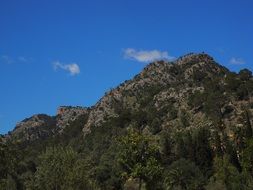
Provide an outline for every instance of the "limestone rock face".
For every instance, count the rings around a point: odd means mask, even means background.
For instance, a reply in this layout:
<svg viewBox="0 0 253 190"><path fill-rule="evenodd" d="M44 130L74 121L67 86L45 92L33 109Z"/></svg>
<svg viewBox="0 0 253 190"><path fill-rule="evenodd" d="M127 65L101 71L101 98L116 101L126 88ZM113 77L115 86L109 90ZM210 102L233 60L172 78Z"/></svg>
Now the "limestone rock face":
<svg viewBox="0 0 253 190"><path fill-rule="evenodd" d="M20 142L32 142L38 140L46 139L61 132L66 127L70 125L70 123L74 121L80 117L85 115L88 114L89 110L88 108L80 107L64 106L62 106L58 108L56 116L49 116L45 114L37 114L20 122L16 124L16 126L13 131L6 135L7 139L14 139Z"/></svg>
<svg viewBox="0 0 253 190"><path fill-rule="evenodd" d="M200 104L192 107L189 102L190 97L196 93L208 93L215 96L215 90L213 86L206 85L206 81L210 81L224 90L220 92L227 97L226 101L222 102L218 111L222 118L220 121L228 134L232 134L235 126L239 127L245 125L244 121L246 117L250 118L253 113L253 90L247 92L241 91L242 95L248 94L248 99L239 100L225 90L227 85L226 80L229 75L233 74L227 69L219 64L210 56L204 53L199 54L190 54L183 56L172 62L164 61L156 61L147 65L141 72L132 79L124 82L117 87L109 91L93 106L88 108L82 107L62 106L58 108L56 116L48 116L43 114L35 115L18 123L16 127L8 136L14 138L29 141L33 141L41 138L43 139L62 132L76 121L80 124L84 136L90 133L93 127L101 127L112 118L119 118L122 113L126 113L135 114L139 112L148 113L151 111L157 115L153 116L161 129L172 127L178 130L185 128L197 127L201 125L206 125L211 127L214 125L209 116L203 109L206 103L205 101ZM247 125L251 124L253 127L253 121L249 120ZM247 107L248 115L245 116L245 107ZM142 128L148 129L149 125ZM76 120L80 118L85 118L82 120ZM235 74L238 80L239 75ZM252 76L249 80L253 81ZM217 112L216 109L213 113ZM213 97L208 98L213 99Z"/></svg>
<svg viewBox="0 0 253 190"><path fill-rule="evenodd" d="M55 125L56 127L56 121L54 117L49 116L45 114L37 114L18 123L17 124L15 128L12 132L10 132L8 136L12 138L12 139L16 139L19 141L33 141L39 139L44 139L52 135L56 130Z"/></svg>
<svg viewBox="0 0 253 190"><path fill-rule="evenodd" d="M78 106L77 107L67 106L62 106L57 109L56 124L56 126L61 129L63 129L68 126L70 125L70 123L74 121L79 117L83 115L85 115L89 113L89 109L87 108L82 107Z"/></svg>
<svg viewBox="0 0 253 190"><path fill-rule="evenodd" d="M199 54L189 54L180 58L173 62L161 61L157 61L146 66L142 72L134 77L132 80L126 81L116 88L111 90L105 94L94 107L93 106L88 118L88 122L84 126L83 132L89 133L91 126L99 126L109 118L118 116L119 112L116 110L123 108L138 109L138 97L142 96L143 92L152 90L148 87L159 87L163 89L153 98L157 100L156 106L160 105L162 99L167 100L170 98L176 99L176 106L184 108L186 105L186 100L189 94L193 91L204 88L193 81L196 73L203 74L198 77L211 77L219 75L222 77L228 72L228 70L215 62L213 58L204 53ZM165 105L166 101L161 103Z"/></svg>

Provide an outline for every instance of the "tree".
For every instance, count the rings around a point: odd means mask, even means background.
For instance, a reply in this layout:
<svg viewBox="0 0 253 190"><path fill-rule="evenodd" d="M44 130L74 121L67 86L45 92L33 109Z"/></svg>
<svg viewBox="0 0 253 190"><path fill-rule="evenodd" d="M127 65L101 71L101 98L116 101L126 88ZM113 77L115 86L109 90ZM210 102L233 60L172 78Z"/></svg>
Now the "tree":
<svg viewBox="0 0 253 190"><path fill-rule="evenodd" d="M119 140L120 145L120 149L119 156L118 160L123 170L122 176L126 178L139 178L139 189L142 189L143 182L146 182L147 188L151 188L154 189L156 184L159 182L159 176L161 176L162 168L159 162L159 151L157 146L153 144L151 138L137 132L130 130L126 136L122 137L120 141Z"/></svg>
<svg viewBox="0 0 253 190"><path fill-rule="evenodd" d="M174 152L172 152L173 146L174 148L173 143L171 135L171 130L167 129L168 130L163 130L160 136L160 141L159 139L160 144L161 156L162 161L165 165L169 165L172 161L174 156Z"/></svg>
<svg viewBox="0 0 253 190"><path fill-rule="evenodd" d="M194 161L195 156L194 155L194 148L192 140L192 136L189 131L183 131L181 132L177 132L175 136L175 154L177 159L183 158L188 159L190 159Z"/></svg>
<svg viewBox="0 0 253 190"><path fill-rule="evenodd" d="M204 177L202 173L198 167L192 162L188 160L184 159L179 159L171 164L168 169L164 183L165 189L168 190L180 189L185 190L194 190L203 189L204 183Z"/></svg>
<svg viewBox="0 0 253 190"><path fill-rule="evenodd" d="M209 141L210 135L210 131L206 128L204 126L193 131L193 144L195 156L195 162L200 168L206 172L209 170L212 165L212 158L213 160L212 154L212 150Z"/></svg>
<svg viewBox="0 0 253 190"><path fill-rule="evenodd" d="M211 141L214 152L215 155L217 156L221 156L223 155L222 144L220 136L218 132L219 131L214 131L212 137Z"/></svg>
<svg viewBox="0 0 253 190"><path fill-rule="evenodd" d="M15 190L17 189L17 178L18 162L18 158L20 155L20 153L10 144L6 142L3 142L2 138L0 136L0 189L4 189Z"/></svg>
<svg viewBox="0 0 253 190"><path fill-rule="evenodd" d="M222 157L216 157L214 160L214 173L210 180L209 184L207 185L207 189L214 189L215 185L217 189L223 187L223 189L232 190L248 190L252 189L252 183L251 179L246 176L245 173L240 173L235 166L233 166L229 160L229 158L226 154Z"/></svg>
<svg viewBox="0 0 253 190"><path fill-rule="evenodd" d="M252 137L252 128L250 114L249 110L245 110L244 115L243 114L244 118L244 119L246 130L246 136L248 139Z"/></svg>
<svg viewBox="0 0 253 190"><path fill-rule="evenodd" d="M113 143L113 145L109 147L109 148L102 156L99 160L99 163L94 166L94 170L92 175L95 178L96 182L101 189L101 190L114 189L122 189L121 169L118 164L117 159L118 148L117 143Z"/></svg>
<svg viewBox="0 0 253 190"><path fill-rule="evenodd" d="M7 177L8 169L8 165L7 160L8 162L7 156L8 152L7 154L7 147L1 140L0 138L0 179L3 179Z"/></svg>
<svg viewBox="0 0 253 190"><path fill-rule="evenodd" d="M241 164L239 162L236 148L235 147L227 135L228 134L223 133L222 136L223 137L222 141L224 148L223 146L224 150L224 154L226 154L227 158L231 164L235 167L240 171L241 171Z"/></svg>
<svg viewBox="0 0 253 190"><path fill-rule="evenodd" d="M55 147L47 148L45 152L40 155L40 163L38 167L34 177L27 185L27 189L50 190L63 190L67 189L71 190L86 189L91 189L91 185L87 178L86 172L86 164L82 159L78 159L78 154L71 148Z"/></svg>
<svg viewBox="0 0 253 190"><path fill-rule="evenodd" d="M243 150L242 155L242 163L243 169L244 169L251 174L252 178L253 176L253 139L249 139L246 144L246 148Z"/></svg>
<svg viewBox="0 0 253 190"><path fill-rule="evenodd" d="M243 69L239 71L239 77L242 81L246 81L250 80L250 79L252 76L252 72L250 70L246 69Z"/></svg>

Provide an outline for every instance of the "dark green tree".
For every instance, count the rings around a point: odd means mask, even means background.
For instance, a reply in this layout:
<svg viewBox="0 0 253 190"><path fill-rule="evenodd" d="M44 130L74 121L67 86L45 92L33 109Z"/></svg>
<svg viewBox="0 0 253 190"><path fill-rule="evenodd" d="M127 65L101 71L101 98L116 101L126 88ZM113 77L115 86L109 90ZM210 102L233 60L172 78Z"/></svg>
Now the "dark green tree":
<svg viewBox="0 0 253 190"><path fill-rule="evenodd" d="M156 146L151 138L137 132L130 130L127 135L121 138L119 142L120 144L120 149L118 161L122 168L123 169L122 176L126 178L126 179L131 178L137 178L139 181L139 189L141 189L144 181L146 184L147 188L154 189L156 188L159 182L159 178L162 172L162 168L159 162L159 151L158 146Z"/></svg>
<svg viewBox="0 0 253 190"><path fill-rule="evenodd" d="M210 181L206 188L206 189L210 190L215 188L213 187L223 187L223 189L232 190L249 190L253 188L252 179L244 173L240 173L235 166L233 166L229 160L229 156L225 155L222 157L216 157L214 160L214 173L212 177L211 176Z"/></svg>
<svg viewBox="0 0 253 190"><path fill-rule="evenodd" d="M200 169L192 162L188 160L184 159L179 159L171 164L167 170L166 177L164 183L164 188L167 190L181 189L182 190L199 190L203 189L204 183L204 177Z"/></svg>
<svg viewBox="0 0 253 190"><path fill-rule="evenodd" d="M212 164L213 155L209 140L210 138L210 131L205 127L200 127L193 131L193 144L195 156L195 162L200 168L201 169L206 172L211 168Z"/></svg>
<svg viewBox="0 0 253 190"><path fill-rule="evenodd" d="M92 189L92 186L90 182L87 178L87 165L84 160L78 159L78 155L72 148L54 147L52 148L47 148L45 152L40 155L40 163L38 167L34 177L27 185L27 189L50 190L63 190L67 189L71 190L86 189Z"/></svg>

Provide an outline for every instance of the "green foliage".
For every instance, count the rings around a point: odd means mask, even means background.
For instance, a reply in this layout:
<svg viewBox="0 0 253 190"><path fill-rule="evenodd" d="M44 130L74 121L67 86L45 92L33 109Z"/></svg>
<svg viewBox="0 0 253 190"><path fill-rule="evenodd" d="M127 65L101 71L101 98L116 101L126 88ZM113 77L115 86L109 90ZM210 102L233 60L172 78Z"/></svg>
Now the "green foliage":
<svg viewBox="0 0 253 190"><path fill-rule="evenodd" d="M219 133L217 132L219 131L214 131L211 139L210 142L212 145L214 151L214 155L217 156L222 156L223 154L222 145L222 141Z"/></svg>
<svg viewBox="0 0 253 190"><path fill-rule="evenodd" d="M192 162L188 160L183 159L179 159L171 164L167 170L166 176L164 184L165 189L170 190L178 189L187 190L199 190L203 189L204 183L204 177L200 169Z"/></svg>
<svg viewBox="0 0 253 190"><path fill-rule="evenodd" d="M119 162L122 167L123 171L122 176L127 179L130 178L138 178L139 180L140 190L142 185L143 181L150 187L156 188L155 184L159 183L159 178L162 172L162 168L159 162L159 149L150 138L142 134L133 131L129 131L129 132L126 136L121 138L120 142L120 146L119 159L118 157Z"/></svg>
<svg viewBox="0 0 253 190"><path fill-rule="evenodd" d="M0 141L0 179L2 179L7 177L8 169L8 147Z"/></svg>
<svg viewBox="0 0 253 190"><path fill-rule="evenodd" d="M27 189L50 190L63 190L67 189L71 190L71 189L75 190L80 189L92 189L92 186L90 182L87 178L86 170L87 168L87 163L83 160L78 158L78 154L71 148L54 147L52 148L47 148L45 152L40 156L40 162L35 173L34 177L31 181L27 183Z"/></svg>
<svg viewBox="0 0 253 190"><path fill-rule="evenodd" d="M195 150L195 162L199 167L205 171L207 171L212 165L212 149L211 149L209 140L210 138L210 132L207 128L203 127L200 128L194 131L193 136L193 146Z"/></svg>
<svg viewBox="0 0 253 190"><path fill-rule="evenodd" d="M16 190L18 185L19 185L19 175L18 171L20 168L18 161L22 155L21 154L15 147L13 144L5 143L3 142L1 138L0 139L0 189L5 189Z"/></svg>
<svg viewBox="0 0 253 190"><path fill-rule="evenodd" d="M193 72L193 80L197 82L202 82L206 77L206 73L202 71L200 71L196 69L194 69Z"/></svg>
<svg viewBox="0 0 253 190"><path fill-rule="evenodd" d="M246 69L241 69L243 70L240 70L239 74L239 78L243 81L247 81L251 79L252 77L252 72L250 70Z"/></svg>
<svg viewBox="0 0 253 190"><path fill-rule="evenodd" d="M10 143L0 142L0 189L57 190L99 189L103 190L140 189L166 189L213 190L226 189L230 190L253 189L253 167L252 112L253 104L250 100L253 94L253 86L252 73L248 70L241 70L239 74L223 71L214 76L206 75L205 70L194 70L191 80L186 79L183 70L196 63L191 61L183 66L176 65L169 68L171 76L179 79L170 84L156 85L152 83L144 85L134 91L130 89L126 90L122 93L122 101L112 98L110 106L114 109L115 117L106 117L101 126L90 126L90 132L84 135L82 131L88 117L82 116L73 121L59 133L49 138L36 140L30 143ZM160 103L155 96L163 91L167 91L169 87L179 90L185 87L192 87L192 92L188 97L189 111L183 100L179 102L174 98L170 98L165 102ZM196 126L192 126L201 116L203 112L208 121L208 125L201 125L202 121ZM224 120L233 122L235 120L240 125L226 126ZM237 113L237 109L243 112L235 118L229 118ZM106 112L104 108L100 107L100 112ZM141 80L140 75L135 80ZM208 72L213 68L207 67Z"/></svg>
<svg viewBox="0 0 253 190"><path fill-rule="evenodd" d="M162 130L161 127L161 121L157 118L155 118L151 123L149 128L152 134L154 134L154 135L158 133Z"/></svg>
<svg viewBox="0 0 253 190"><path fill-rule="evenodd" d="M141 107L145 108L146 107L150 105L151 104L152 104L154 96L160 92L163 88L163 86L157 85L147 85L142 88L144 88L142 92L139 96L140 100L140 103Z"/></svg>
<svg viewBox="0 0 253 190"><path fill-rule="evenodd" d="M232 190L249 190L253 188L252 179L245 173L241 173L230 163L229 158L226 154L223 158L216 157L214 160L214 173L210 180L209 184L207 185L207 189L213 189L213 187L217 186L221 187L225 187L225 189Z"/></svg>
<svg viewBox="0 0 253 190"><path fill-rule="evenodd" d="M224 89L220 83L219 79L215 78L211 80L207 79L205 80L203 85L204 87L204 92L196 91L194 93L189 95L188 101L188 105L198 111L203 110L206 115L217 125L221 125L221 118L223 117L222 108L225 103L227 100L224 94Z"/></svg>
<svg viewBox="0 0 253 190"><path fill-rule="evenodd" d="M246 145L246 148L243 150L242 155L242 165L245 170L250 173L253 178L253 139L249 139Z"/></svg>
<svg viewBox="0 0 253 190"><path fill-rule="evenodd" d="M196 129L191 132L189 131L177 133L175 141L176 143L176 155L177 159L183 158L191 160L191 161L196 163L204 173L211 169L212 163L212 148L211 150L209 139L210 135L209 130L204 127L200 128Z"/></svg>
<svg viewBox="0 0 253 190"><path fill-rule="evenodd" d="M184 110L181 110L180 116L180 120L182 127L186 128L187 127L190 125L190 121L189 123L190 118L189 115L186 110L182 109Z"/></svg>
<svg viewBox="0 0 253 190"><path fill-rule="evenodd" d="M225 79L226 86L226 90L230 92L234 92L240 87L241 83L241 81L237 78L237 74L235 73L231 73L227 74L227 75Z"/></svg>
<svg viewBox="0 0 253 190"><path fill-rule="evenodd" d="M202 92L198 91L195 91L195 92L189 95L188 101L188 105L192 108L202 108L203 104L205 100L205 97L204 97Z"/></svg>
<svg viewBox="0 0 253 190"><path fill-rule="evenodd" d="M252 77L252 72L246 69L244 69L240 71L238 75L234 73L232 73L228 74L225 80L226 84L226 91L233 95L236 99L240 100L244 100L249 98L250 95L252 95L253 87L253 81L249 79L253 78Z"/></svg>
<svg viewBox="0 0 253 190"><path fill-rule="evenodd" d="M103 189L107 190L108 189L122 189L122 184L123 184L121 176L121 172L122 172L117 161L117 153L119 152L118 147L117 145L112 145L107 151L106 153L102 155L100 159L98 164L95 167L94 165L94 170L92 170L92 173L93 177L100 188Z"/></svg>
<svg viewBox="0 0 253 190"><path fill-rule="evenodd" d="M220 124L222 116L222 112L221 109L225 102L225 98L223 94L218 92L208 93L210 94L208 94L204 104L204 110L207 116L213 120L215 124Z"/></svg>

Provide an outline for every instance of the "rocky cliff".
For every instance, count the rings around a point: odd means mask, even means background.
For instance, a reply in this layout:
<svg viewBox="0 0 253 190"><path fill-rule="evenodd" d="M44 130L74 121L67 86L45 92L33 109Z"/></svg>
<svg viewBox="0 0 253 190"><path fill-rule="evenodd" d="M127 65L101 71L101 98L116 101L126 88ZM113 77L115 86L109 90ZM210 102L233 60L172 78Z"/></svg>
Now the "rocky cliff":
<svg viewBox="0 0 253 190"><path fill-rule="evenodd" d="M37 114L25 119L22 121L16 124L16 126L13 131L9 133L9 134L5 136L9 139L14 139L18 141L25 142L31 142L40 139L47 139L47 138L59 133L65 128L69 126L71 122L73 122L81 116L88 114L88 108L81 107L79 106L75 107L71 106L62 106L57 109L57 113L56 116L51 116L44 114Z"/></svg>
<svg viewBox="0 0 253 190"><path fill-rule="evenodd" d="M212 126L214 123L201 108L203 105L195 107L190 106L189 100L194 94L208 92L209 90L214 91L216 89L207 89L213 87L205 84L206 81L214 79L218 81L217 85L225 88L226 84L226 79L230 72L229 70L215 62L213 58L206 54L203 53L199 54L189 54L180 58L174 62L159 61L149 64L141 73L137 75L131 80L125 82L116 88L108 92L105 96L101 98L91 111L89 115L88 120L83 129L84 133L89 133L91 126L100 126L109 119L120 115L120 110L130 110L134 113L134 110L144 110L146 109L142 102L146 95L150 92L151 96L148 103L152 102L152 106L156 112L162 111L165 112L159 119L161 123L162 129L170 126L179 127L183 125L181 120L184 116L187 121L187 127L193 127L199 125L202 123ZM245 101L236 100L224 91L224 95L228 98L221 103L220 108L222 116L222 121L224 126L241 125L240 120L244 112L244 108L249 102L249 100ZM248 110L252 113L252 108Z"/></svg>
<svg viewBox="0 0 253 190"><path fill-rule="evenodd" d="M199 54L190 54L183 56L172 62L162 61L158 61L151 63L145 67L143 71L130 80L126 81L108 92L93 106L89 108L65 106L58 108L57 115L53 117L41 114L33 116L20 122L9 136L30 140L51 136L62 131L79 117L88 117L83 124L83 130L84 135L89 134L93 127L101 127L103 124L112 119L121 117L122 113L127 113L131 115L130 120L139 114L144 115L141 123L143 129L149 131L157 125L155 131L158 132L164 129L173 128L178 130L188 128L206 125L214 128L218 126L226 131L231 137L235 136L235 129L241 126L245 126L245 117L251 116L253 112L252 105L253 82L251 71L245 70L238 74L232 72L220 65L210 56L204 53ZM130 126L136 125L136 120L127 124ZM249 119L248 125L252 125L252 120Z"/></svg>

